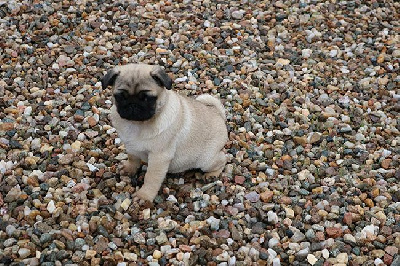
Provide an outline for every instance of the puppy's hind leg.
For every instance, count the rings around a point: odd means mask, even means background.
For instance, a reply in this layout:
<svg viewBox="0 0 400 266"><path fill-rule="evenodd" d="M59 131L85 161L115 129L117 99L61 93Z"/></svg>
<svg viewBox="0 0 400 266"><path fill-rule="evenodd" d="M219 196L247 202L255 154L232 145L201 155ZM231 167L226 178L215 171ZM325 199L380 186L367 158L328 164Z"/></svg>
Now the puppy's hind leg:
<svg viewBox="0 0 400 266"><path fill-rule="evenodd" d="M123 175L127 175L132 176L136 174L141 164L141 159L132 155L128 154L128 160L122 162L122 166L121 173Z"/></svg>
<svg viewBox="0 0 400 266"><path fill-rule="evenodd" d="M225 165L226 165L227 159L224 152L222 151L220 151L214 158L210 167L203 168L201 169L204 173L205 171L204 178L217 177L221 174L224 169Z"/></svg>

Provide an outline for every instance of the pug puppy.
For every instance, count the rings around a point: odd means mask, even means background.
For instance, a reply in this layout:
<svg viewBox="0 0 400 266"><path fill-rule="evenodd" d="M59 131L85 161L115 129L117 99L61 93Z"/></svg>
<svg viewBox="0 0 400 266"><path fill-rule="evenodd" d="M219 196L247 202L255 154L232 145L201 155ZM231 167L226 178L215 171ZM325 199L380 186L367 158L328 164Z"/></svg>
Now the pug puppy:
<svg viewBox="0 0 400 266"><path fill-rule="evenodd" d="M141 64L129 64L111 69L102 80L103 89L110 85L114 86L113 93L113 105L111 109L111 121L125 146L129 159L123 163L123 174L134 175L143 161L148 163L143 186L134 194L134 199L142 201L147 200L152 202L157 194L167 173L177 173L192 169L200 169L204 172L206 177L220 175L226 163L226 157L223 149L228 138L225 120L225 110L220 101L210 95L202 95L194 99L182 96L171 90L172 86L172 81L161 66Z"/></svg>

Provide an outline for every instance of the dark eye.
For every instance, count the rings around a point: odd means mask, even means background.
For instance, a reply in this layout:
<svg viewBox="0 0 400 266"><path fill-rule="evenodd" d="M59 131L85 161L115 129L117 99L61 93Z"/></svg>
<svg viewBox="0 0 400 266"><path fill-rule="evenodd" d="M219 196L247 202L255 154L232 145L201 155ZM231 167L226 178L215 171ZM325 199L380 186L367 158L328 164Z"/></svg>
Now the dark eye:
<svg viewBox="0 0 400 266"><path fill-rule="evenodd" d="M138 99L143 101L147 101L149 96L147 95L146 91L140 91L138 94Z"/></svg>
<svg viewBox="0 0 400 266"><path fill-rule="evenodd" d="M129 95L128 91L124 90L119 90L115 93L114 97L115 95L115 98L125 99L129 97Z"/></svg>

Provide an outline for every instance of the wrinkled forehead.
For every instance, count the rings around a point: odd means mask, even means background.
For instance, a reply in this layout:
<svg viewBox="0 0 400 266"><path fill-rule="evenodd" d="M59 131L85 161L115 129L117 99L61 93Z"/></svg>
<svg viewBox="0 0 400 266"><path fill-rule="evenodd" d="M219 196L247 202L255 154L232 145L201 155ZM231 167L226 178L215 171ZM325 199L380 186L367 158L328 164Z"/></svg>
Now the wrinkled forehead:
<svg viewBox="0 0 400 266"><path fill-rule="evenodd" d="M135 94L143 90L147 90L149 95L156 95L157 86L154 80L151 75L152 68L150 68L145 65L144 66L138 65L129 65L123 66L118 68L119 73L118 77L115 82L115 90L125 90L130 92L130 94Z"/></svg>
<svg viewBox="0 0 400 266"><path fill-rule="evenodd" d="M132 83L144 83L150 79L151 79L150 73L150 69L147 68L134 65L130 65L130 66L121 67L120 70L119 81L123 82Z"/></svg>

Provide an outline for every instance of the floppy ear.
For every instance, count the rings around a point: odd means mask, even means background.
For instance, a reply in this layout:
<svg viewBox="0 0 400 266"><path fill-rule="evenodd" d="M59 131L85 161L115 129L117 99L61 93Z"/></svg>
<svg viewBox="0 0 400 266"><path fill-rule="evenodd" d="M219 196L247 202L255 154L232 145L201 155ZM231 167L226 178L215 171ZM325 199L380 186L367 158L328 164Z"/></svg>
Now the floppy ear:
<svg viewBox="0 0 400 266"><path fill-rule="evenodd" d="M172 86L172 81L171 79L165 71L164 69L159 66L156 66L155 68L150 74L154 80L158 83L159 86L164 87L168 90L171 90Z"/></svg>
<svg viewBox="0 0 400 266"><path fill-rule="evenodd" d="M103 78L101 82L102 82L102 88L103 90L107 88L109 85L113 86L117 77L120 73L120 72L114 69L112 69L107 72L107 73Z"/></svg>

